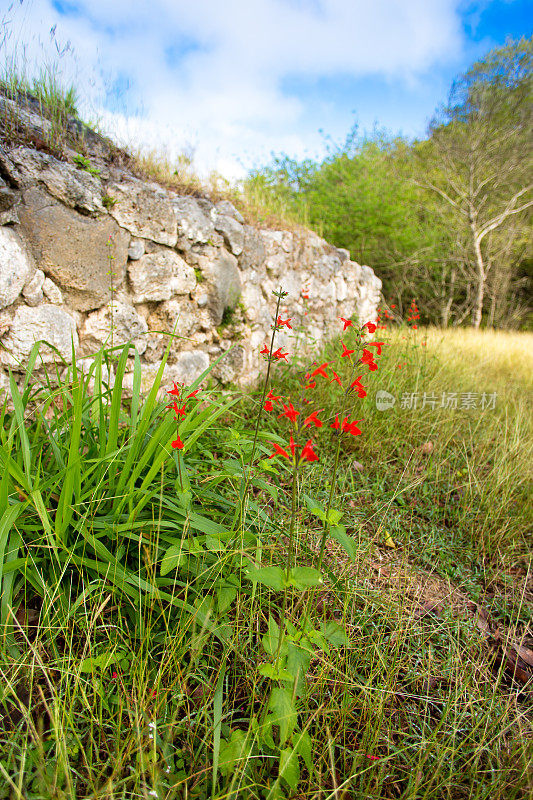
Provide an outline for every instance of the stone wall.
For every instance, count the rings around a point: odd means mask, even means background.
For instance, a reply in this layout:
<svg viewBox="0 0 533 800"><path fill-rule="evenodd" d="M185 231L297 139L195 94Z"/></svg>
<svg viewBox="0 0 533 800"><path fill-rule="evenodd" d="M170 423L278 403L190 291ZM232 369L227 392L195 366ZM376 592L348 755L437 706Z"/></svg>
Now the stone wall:
<svg viewBox="0 0 533 800"><path fill-rule="evenodd" d="M0 388L6 385L6 368L22 373L34 341L45 338L69 361L72 340L80 357L88 357L105 342L109 344L112 325L114 345L133 339L144 364L147 382L156 371L169 338L164 332L174 332L165 380L192 382L217 356L232 349L214 368L214 376L222 382L246 384L256 381L263 364L258 352L269 337L276 301L271 291L282 286L288 293L281 314L291 316L295 328L303 324L315 346L340 331L335 318L356 316L363 322L375 318L382 283L369 268L350 261L348 252L334 248L312 232L260 229L246 223L233 204L179 195L158 185L138 179L124 165L114 166L100 149L93 150L90 170L81 166L74 150L59 158L34 146L7 146L5 140L0 149ZM46 363L55 360L54 351L44 347L41 352ZM290 351L289 331L278 342Z"/></svg>

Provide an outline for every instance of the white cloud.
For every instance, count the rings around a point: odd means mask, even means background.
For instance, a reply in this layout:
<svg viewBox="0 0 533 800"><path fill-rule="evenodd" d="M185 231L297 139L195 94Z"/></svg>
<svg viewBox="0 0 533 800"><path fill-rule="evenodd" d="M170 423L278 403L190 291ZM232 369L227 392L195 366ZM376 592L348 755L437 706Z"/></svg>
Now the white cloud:
<svg viewBox="0 0 533 800"><path fill-rule="evenodd" d="M319 147L318 127L328 128L328 119L314 119L303 98L283 92L283 80L375 76L411 82L440 62L456 58L463 44L457 0L251 0L63 0L30 0L25 0L13 12L13 40L25 41L34 55L51 46L45 42L49 29L57 23L57 41L72 41L77 60L76 80L88 99L86 109L102 116L106 124L118 134L137 138L139 143L165 145L170 154L191 142L196 143L198 166L222 168L233 177L243 171L238 160L251 160L284 149L300 157L306 149ZM118 108L112 113L101 106L106 86L120 76L131 81L130 102L123 107L131 117L131 102L143 109L141 119L127 119ZM352 108L338 111L347 122ZM67 57L61 63L67 69Z"/></svg>

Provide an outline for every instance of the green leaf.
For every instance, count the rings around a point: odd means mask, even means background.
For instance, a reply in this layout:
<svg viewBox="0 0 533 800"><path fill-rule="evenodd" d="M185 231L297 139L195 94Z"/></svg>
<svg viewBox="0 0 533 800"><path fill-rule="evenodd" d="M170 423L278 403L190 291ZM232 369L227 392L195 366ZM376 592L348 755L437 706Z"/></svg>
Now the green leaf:
<svg viewBox="0 0 533 800"><path fill-rule="evenodd" d="M290 674L290 678L292 683L296 682L296 696L302 697L305 693L305 677L310 665L311 655L308 651L290 642L287 645L287 655L286 668Z"/></svg>
<svg viewBox="0 0 533 800"><path fill-rule="evenodd" d="M326 517L325 509L319 503L308 496L304 494L304 499L309 512L313 515L319 518L320 520L325 521Z"/></svg>
<svg viewBox="0 0 533 800"><path fill-rule="evenodd" d="M277 651L279 643L280 631L278 626L272 616L269 616L268 629L262 638L262 643L265 651L271 655L274 655ZM282 647L282 653L283 651L283 645Z"/></svg>
<svg viewBox="0 0 533 800"><path fill-rule="evenodd" d="M296 726L297 718L296 708L293 703L291 691L284 688L275 687L272 691L269 701L270 721L273 725L279 726L280 744L283 745L287 740Z"/></svg>
<svg viewBox="0 0 533 800"><path fill-rule="evenodd" d="M225 777L233 773L238 762L248 755L247 740L246 734L241 729L233 730L229 741L222 740L220 744L219 759L218 768Z"/></svg>
<svg viewBox="0 0 533 800"><path fill-rule="evenodd" d="M336 647L345 647L349 645L349 640L345 629L338 623L333 620L326 623L322 623L322 632L324 637L331 646Z"/></svg>
<svg viewBox="0 0 533 800"><path fill-rule="evenodd" d="M274 566L248 569L247 577L251 580L266 586L277 591L279 591L283 589L285 585L285 575L282 568Z"/></svg>
<svg viewBox="0 0 533 800"><path fill-rule="evenodd" d="M118 663L123 654L111 649L110 651L106 651L97 656L89 657L81 661L79 668L81 672L91 673L96 669L100 669L104 671L106 669L113 663Z"/></svg>
<svg viewBox="0 0 533 800"><path fill-rule="evenodd" d="M287 670L281 667L277 667L271 663L264 663L259 665L258 670L259 674L265 677L267 677L273 680L284 680L293 681L293 676Z"/></svg>
<svg viewBox="0 0 533 800"><path fill-rule="evenodd" d="M298 760L298 755L296 750L290 747L288 747L281 751L280 755L279 772L279 777L286 781L289 786L292 790L296 790L300 777L300 770Z"/></svg>
<svg viewBox="0 0 533 800"><path fill-rule="evenodd" d="M328 524L334 526L338 524L344 513L336 509L330 508L327 516L327 520Z"/></svg>
<svg viewBox="0 0 533 800"><path fill-rule="evenodd" d="M311 738L307 730L293 736L295 750L302 758L311 776L313 772L313 768L312 749Z"/></svg>
<svg viewBox="0 0 533 800"><path fill-rule="evenodd" d="M186 555L185 549L181 543L176 545L172 545L166 552L163 557L161 562L160 571L161 576L164 576L182 564L185 559Z"/></svg>
<svg viewBox="0 0 533 800"><path fill-rule="evenodd" d="M357 552L355 542L346 532L345 527L341 526L331 527L329 532L331 537L340 544L354 563L357 559Z"/></svg>
<svg viewBox="0 0 533 800"><path fill-rule="evenodd" d="M291 569L289 573L288 585L292 586L300 591L310 587L319 585L323 583L323 580L318 570L310 567L303 567L299 566Z"/></svg>
<svg viewBox="0 0 533 800"><path fill-rule="evenodd" d="M218 611L221 615L229 608L237 596L237 592L236 588L230 587L224 587L217 590L217 605Z"/></svg>

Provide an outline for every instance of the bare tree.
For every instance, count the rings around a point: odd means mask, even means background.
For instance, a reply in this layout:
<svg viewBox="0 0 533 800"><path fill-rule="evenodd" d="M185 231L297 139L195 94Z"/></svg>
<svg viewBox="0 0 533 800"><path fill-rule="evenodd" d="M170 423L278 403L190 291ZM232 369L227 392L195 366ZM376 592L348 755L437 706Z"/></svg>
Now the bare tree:
<svg viewBox="0 0 533 800"><path fill-rule="evenodd" d="M533 39L528 39L493 51L485 60L476 64L453 85L448 105L431 123L429 141L420 144L418 154L424 166L425 177L416 183L434 194L448 210L450 223L456 226L460 237L468 246L467 270L474 285L472 323L477 328L481 323L489 275L498 259L512 259L514 241L527 222L528 211L533 205L531 122ZM498 253L498 238L489 235L499 229L506 230L506 255L502 250Z"/></svg>

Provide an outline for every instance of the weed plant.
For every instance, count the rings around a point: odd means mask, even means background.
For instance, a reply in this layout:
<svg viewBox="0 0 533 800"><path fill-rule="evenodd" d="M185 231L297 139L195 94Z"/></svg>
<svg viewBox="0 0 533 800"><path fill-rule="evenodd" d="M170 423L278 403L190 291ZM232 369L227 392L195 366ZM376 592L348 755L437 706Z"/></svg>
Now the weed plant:
<svg viewBox="0 0 533 800"><path fill-rule="evenodd" d="M340 340L329 343L318 361L309 366L294 322L279 315L287 300L280 289L272 336L263 348L267 375L257 395L208 387L209 369L190 386L161 387L166 355L147 399L141 398L141 362L132 345L103 348L84 372L75 359L48 375L39 364L40 343L34 347L21 388L11 377L12 412L3 408L0 447L1 713L0 798L330 798L527 798L531 791L531 690L490 651L467 602L478 601L498 622L507 647L529 645L531 603L527 480L532 451L528 399L517 368L509 387L506 368L497 375L497 337L379 327L379 344L354 320L339 321ZM427 402L443 394L478 394L476 407L455 408ZM502 348L512 366L525 339L515 334ZM377 391L394 395L395 405L381 411L376 405ZM131 398L121 388L130 362L134 373ZM287 349L276 346L280 330L295 336ZM428 606L428 586L439 596Z"/></svg>

